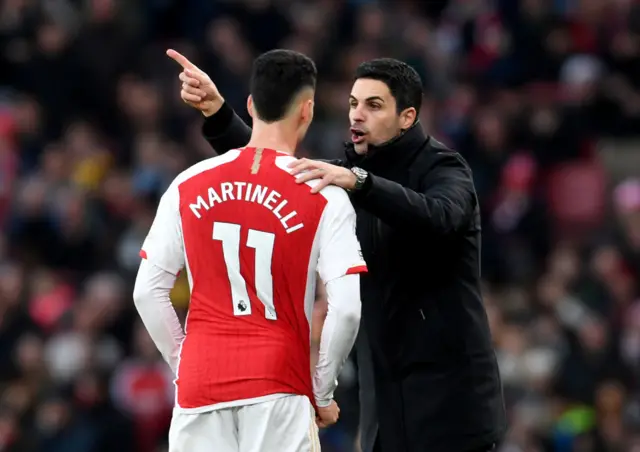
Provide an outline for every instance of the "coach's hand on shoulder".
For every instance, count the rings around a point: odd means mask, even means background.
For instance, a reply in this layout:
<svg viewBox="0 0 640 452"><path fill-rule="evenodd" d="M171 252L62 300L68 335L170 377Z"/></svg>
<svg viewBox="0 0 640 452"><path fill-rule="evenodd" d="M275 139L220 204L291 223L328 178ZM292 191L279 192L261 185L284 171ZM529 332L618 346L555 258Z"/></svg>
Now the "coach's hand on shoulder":
<svg viewBox="0 0 640 452"><path fill-rule="evenodd" d="M317 410L316 422L319 428L325 428L336 423L339 417L340 409L335 401L332 400L328 406L324 407L318 407Z"/></svg>
<svg viewBox="0 0 640 452"><path fill-rule="evenodd" d="M292 162L288 166L293 169L291 173L296 177L296 183L306 183L307 181L319 179L321 181L311 189L312 193L317 193L325 187L329 185L335 185L347 190L353 190L356 184L356 177L352 171L346 168L330 164L330 163L303 158Z"/></svg>
<svg viewBox="0 0 640 452"><path fill-rule="evenodd" d="M182 100L187 104L201 111L204 116L208 117L218 112L224 102L224 99L211 79L206 73L201 70L188 59L178 52L172 49L168 49L165 54L182 66L183 70L178 77L182 81L181 96Z"/></svg>

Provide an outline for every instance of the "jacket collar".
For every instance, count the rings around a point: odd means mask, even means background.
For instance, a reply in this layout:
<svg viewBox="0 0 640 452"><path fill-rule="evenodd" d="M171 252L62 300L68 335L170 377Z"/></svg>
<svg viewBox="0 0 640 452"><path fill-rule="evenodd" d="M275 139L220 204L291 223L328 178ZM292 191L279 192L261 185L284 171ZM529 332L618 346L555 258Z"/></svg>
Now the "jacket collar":
<svg viewBox="0 0 640 452"><path fill-rule="evenodd" d="M381 175L392 173L396 169L400 169L407 168L414 159L417 153L421 151L430 138L424 131L419 121L403 133L383 144L378 146L370 146L366 155L360 155L355 152L353 143L349 142L345 143L345 148L346 156L350 166L357 166Z"/></svg>

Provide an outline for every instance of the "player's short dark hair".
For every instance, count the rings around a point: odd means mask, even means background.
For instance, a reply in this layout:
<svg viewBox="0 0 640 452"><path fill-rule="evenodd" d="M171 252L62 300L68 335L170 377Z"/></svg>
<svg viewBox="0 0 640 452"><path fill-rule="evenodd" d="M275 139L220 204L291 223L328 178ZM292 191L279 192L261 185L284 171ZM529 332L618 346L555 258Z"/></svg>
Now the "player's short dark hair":
<svg viewBox="0 0 640 452"><path fill-rule="evenodd" d="M250 90L256 112L259 118L267 123L277 121L284 118L294 98L305 88L316 88L317 70L313 61L304 54L290 50L276 49L262 54L254 61L251 75Z"/></svg>
<svg viewBox="0 0 640 452"><path fill-rule="evenodd" d="M422 81L416 70L402 61L390 58L380 58L361 63L356 70L355 80L363 78L378 80L385 83L388 87L397 104L397 112L399 113L406 109L411 107L415 108L418 115L421 109L423 93L422 86Z"/></svg>

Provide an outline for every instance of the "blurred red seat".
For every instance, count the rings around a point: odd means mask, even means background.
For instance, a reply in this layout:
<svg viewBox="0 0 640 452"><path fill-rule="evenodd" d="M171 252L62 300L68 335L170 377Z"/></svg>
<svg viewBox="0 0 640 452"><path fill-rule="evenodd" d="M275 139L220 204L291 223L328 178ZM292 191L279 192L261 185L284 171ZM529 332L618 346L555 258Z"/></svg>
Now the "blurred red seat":
<svg viewBox="0 0 640 452"><path fill-rule="evenodd" d="M606 209L606 191L607 179L603 168L598 162L588 161L580 161L560 165L551 171L547 180L547 198L549 210L556 227L556 232L568 239L579 239L578 235L591 232L602 224Z"/></svg>

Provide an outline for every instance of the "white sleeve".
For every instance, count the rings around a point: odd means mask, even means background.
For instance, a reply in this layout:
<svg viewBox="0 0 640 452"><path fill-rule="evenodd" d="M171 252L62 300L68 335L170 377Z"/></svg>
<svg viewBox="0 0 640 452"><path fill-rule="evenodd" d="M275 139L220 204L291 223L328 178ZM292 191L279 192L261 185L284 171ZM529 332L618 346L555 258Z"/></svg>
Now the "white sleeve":
<svg viewBox="0 0 640 452"><path fill-rule="evenodd" d="M318 273L325 284L332 280L346 275L367 272L367 267L362 255L361 248L356 235L356 214L346 192L339 187L329 186L321 191L328 201L321 219L319 229L319 246Z"/></svg>
<svg viewBox="0 0 640 452"><path fill-rule="evenodd" d="M333 399L333 395L338 383L337 380L340 372L355 342L359 327L361 311L360 288L360 277L357 273L330 280L326 285L328 305L328 311L321 334L318 361L314 372L313 383L314 395L317 406L322 407L328 406Z"/></svg>
<svg viewBox="0 0 640 452"><path fill-rule="evenodd" d="M181 345L185 335L170 299L170 294L176 279L175 275L145 260L142 260L136 279L133 295L135 305L144 325L162 356L175 374L177 370Z"/></svg>
<svg viewBox="0 0 640 452"><path fill-rule="evenodd" d="M140 256L156 266L177 276L184 266L185 262L183 240L179 204L179 190L174 182L162 196L154 220L140 252Z"/></svg>

